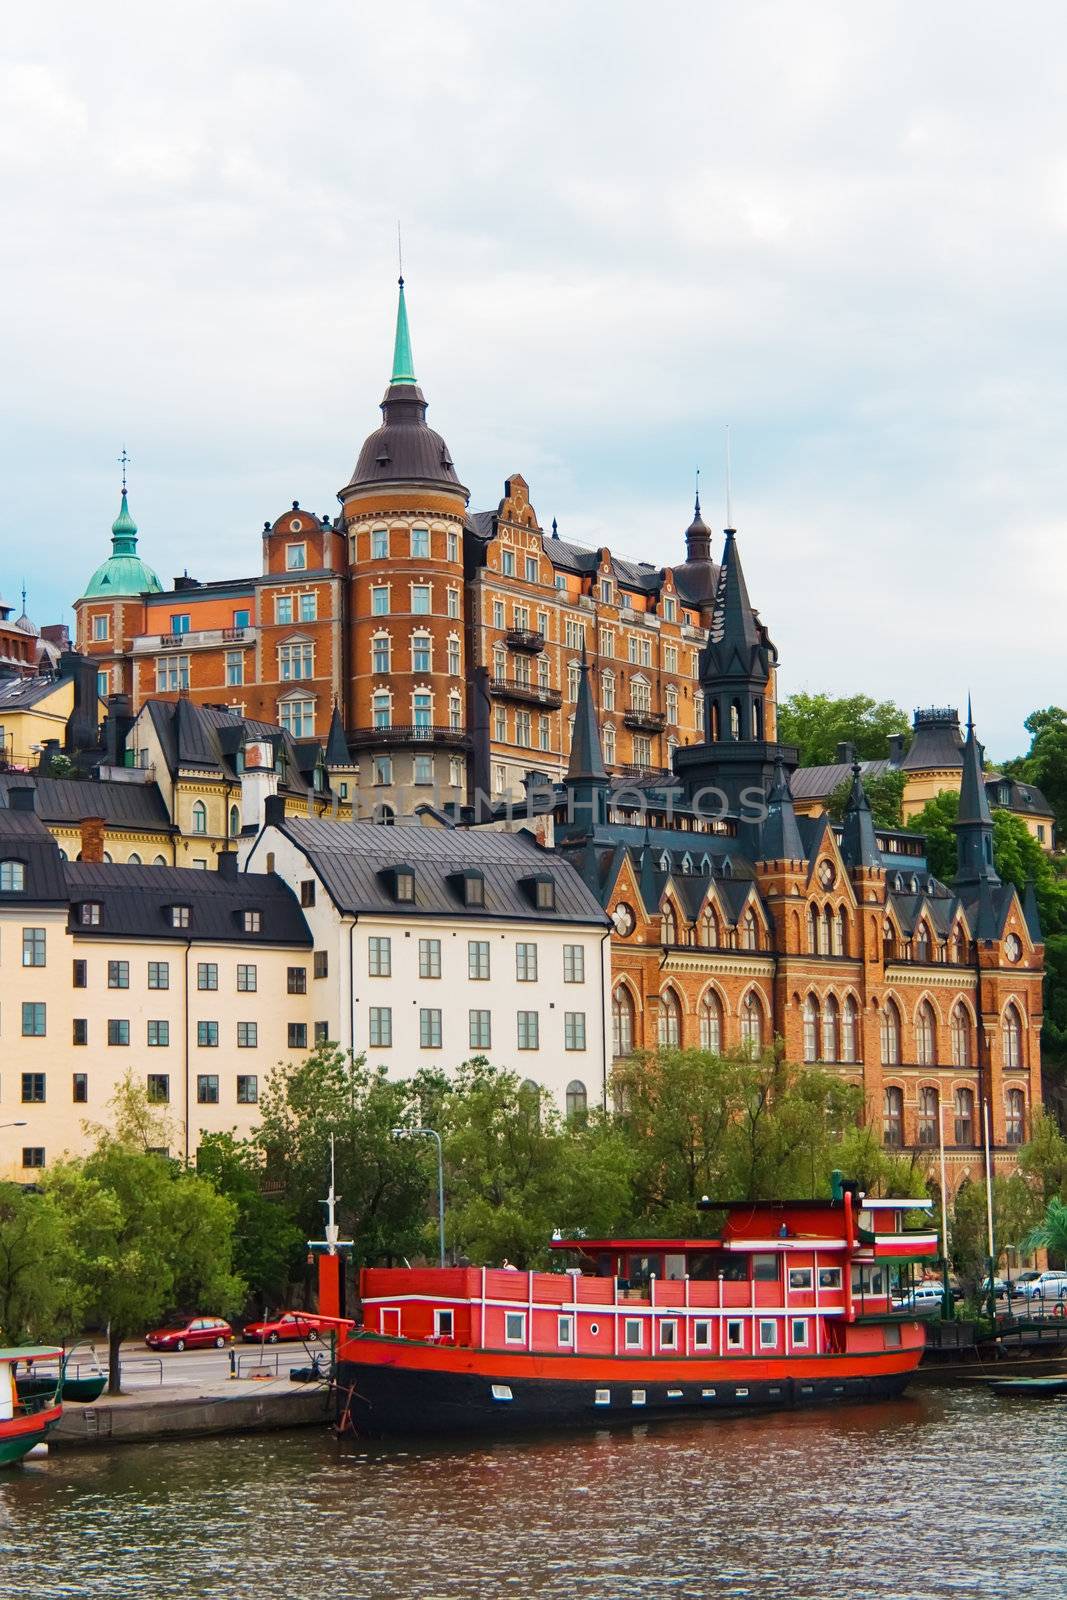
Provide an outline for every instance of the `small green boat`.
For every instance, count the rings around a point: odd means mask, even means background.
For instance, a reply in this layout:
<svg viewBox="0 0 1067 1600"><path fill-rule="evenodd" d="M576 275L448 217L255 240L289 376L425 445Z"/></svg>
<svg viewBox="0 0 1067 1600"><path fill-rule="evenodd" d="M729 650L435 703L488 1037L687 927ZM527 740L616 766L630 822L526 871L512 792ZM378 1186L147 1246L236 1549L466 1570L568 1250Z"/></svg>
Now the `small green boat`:
<svg viewBox="0 0 1067 1600"><path fill-rule="evenodd" d="M43 1442L62 1415L61 1399L63 1351L55 1347L27 1346L0 1349L0 1466L17 1463L38 1444ZM19 1363L37 1361L58 1363L55 1377L40 1380L44 1386L39 1393L24 1395L19 1393L15 1375Z"/></svg>
<svg viewBox="0 0 1067 1600"><path fill-rule="evenodd" d="M91 1403L100 1397L107 1383L107 1374L100 1373L82 1377L65 1376L62 1385L62 1400L86 1404ZM16 1388L20 1398L26 1398L51 1392L55 1387L55 1379L47 1377L16 1377Z"/></svg>
<svg viewBox="0 0 1067 1600"><path fill-rule="evenodd" d="M999 1394L1037 1398L1050 1398L1061 1395L1067 1395L1067 1376L1047 1376L1045 1377L1020 1377L987 1380L988 1387L994 1392Z"/></svg>

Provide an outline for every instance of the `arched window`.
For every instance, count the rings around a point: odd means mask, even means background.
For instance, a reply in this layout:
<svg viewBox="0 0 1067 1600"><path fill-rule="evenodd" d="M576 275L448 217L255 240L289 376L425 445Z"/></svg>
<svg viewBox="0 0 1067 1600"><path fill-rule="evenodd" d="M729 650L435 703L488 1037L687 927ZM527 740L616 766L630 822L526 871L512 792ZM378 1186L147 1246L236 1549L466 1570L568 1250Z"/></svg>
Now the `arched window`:
<svg viewBox="0 0 1067 1600"><path fill-rule="evenodd" d="M720 936L718 919L714 908L708 906L704 911L701 924L701 938L704 945L713 948L718 946L720 942Z"/></svg>
<svg viewBox="0 0 1067 1600"><path fill-rule="evenodd" d="M739 699L733 699L730 706L730 736L732 740L737 741L741 740L741 705Z"/></svg>
<svg viewBox="0 0 1067 1600"><path fill-rule="evenodd" d="M818 1060L819 1035L819 1006L813 995L808 995L804 1002L803 1011L803 1047L804 1061L810 1063Z"/></svg>
<svg viewBox="0 0 1067 1600"><path fill-rule="evenodd" d="M702 998L699 1015L700 1045L702 1050L718 1054L722 1049L722 1025L723 1017L722 1006L717 994L709 989Z"/></svg>
<svg viewBox="0 0 1067 1600"><path fill-rule="evenodd" d="M952 950L954 963L958 965L964 964L966 960L966 940L962 927L957 923L953 937Z"/></svg>
<svg viewBox="0 0 1067 1600"><path fill-rule="evenodd" d="M205 834L207 830L207 812L205 804L198 799L192 806L192 831L196 834Z"/></svg>
<svg viewBox="0 0 1067 1600"><path fill-rule="evenodd" d="M856 1000L850 995L846 998L842 1008L840 1042L840 1061L845 1062L854 1062L858 1060L858 1010Z"/></svg>
<svg viewBox="0 0 1067 1600"><path fill-rule="evenodd" d="M922 1087L919 1092L918 1131L918 1144L925 1147L936 1146L939 1142L938 1122L939 1116L939 1096L935 1087Z"/></svg>
<svg viewBox="0 0 1067 1600"><path fill-rule="evenodd" d="M832 944L833 954L837 956L843 956L848 954L847 925L844 909L839 907L835 916L832 931Z"/></svg>
<svg viewBox="0 0 1067 1600"><path fill-rule="evenodd" d="M602 732L602 740L604 759L609 765L614 763L616 759L616 735L614 725L609 722L603 725Z"/></svg>
<svg viewBox="0 0 1067 1600"><path fill-rule="evenodd" d="M389 727L391 723L391 715L392 695L387 691L378 691L372 697L372 723L375 728Z"/></svg>
<svg viewBox="0 0 1067 1600"><path fill-rule="evenodd" d="M661 913L661 921L662 943L666 945L672 945L677 943L677 924L673 908L669 902L664 904Z"/></svg>
<svg viewBox="0 0 1067 1600"><path fill-rule="evenodd" d="M821 1059L827 1062L837 1062L839 1052L838 1041L839 1007L835 996L828 996L824 999L822 1021L822 1038Z"/></svg>
<svg viewBox="0 0 1067 1600"><path fill-rule="evenodd" d="M808 945L809 953L814 954L818 953L819 943L819 916L817 906L811 905L808 910Z"/></svg>
<svg viewBox="0 0 1067 1600"><path fill-rule="evenodd" d="M756 916L753 910L749 908L744 915L741 928L741 936L742 948L755 951L758 947L758 926Z"/></svg>
<svg viewBox="0 0 1067 1600"><path fill-rule="evenodd" d="M966 1009L961 1002L957 1002L952 1011L950 1021L952 1060L954 1065L960 1067L968 1067L971 1063L970 1030L970 1019Z"/></svg>
<svg viewBox="0 0 1067 1600"><path fill-rule="evenodd" d="M1004 1013L1002 1021L1002 1064L1005 1069L1022 1067L1022 1029L1020 1015L1014 1004L1009 1003Z"/></svg>
<svg viewBox="0 0 1067 1600"><path fill-rule="evenodd" d="M919 1065L936 1065L936 1024L933 1009L929 1001L924 1000L920 1005L916 1014L915 1031L915 1058Z"/></svg>
<svg viewBox="0 0 1067 1600"><path fill-rule="evenodd" d="M566 1115L568 1119L585 1116L588 1108L586 1087L582 1081L576 1079L570 1081L567 1086L565 1099L566 1107Z"/></svg>
<svg viewBox="0 0 1067 1600"><path fill-rule="evenodd" d="M240 819L240 808L236 805L232 805L229 810L229 833L231 837L235 837L240 831L241 822Z"/></svg>
<svg viewBox="0 0 1067 1600"><path fill-rule="evenodd" d="M157 855L154 859L152 864L155 866L164 866L167 864L164 857L161 855Z"/></svg>
<svg viewBox="0 0 1067 1600"><path fill-rule="evenodd" d="M930 942L929 931L925 922L920 921L915 931L915 960L927 963L930 959Z"/></svg>
<svg viewBox="0 0 1067 1600"><path fill-rule="evenodd" d="M954 1143L959 1146L971 1146L975 1143L974 1096L972 1089L961 1087L954 1091Z"/></svg>
<svg viewBox="0 0 1067 1600"><path fill-rule="evenodd" d="M743 1045L753 1054L757 1053L762 1049L763 1039L763 1008L755 993L750 991L746 997L741 1010L741 1036Z"/></svg>
<svg viewBox="0 0 1067 1600"><path fill-rule="evenodd" d="M427 633L419 632L412 635L411 642L411 656L412 672L420 674L429 673L432 669L432 645L431 636Z"/></svg>
<svg viewBox="0 0 1067 1600"><path fill-rule="evenodd" d="M899 1064L901 1045L901 1028L899 1011L893 999L888 999L885 1004L881 1013L881 1060L883 1065Z"/></svg>
<svg viewBox="0 0 1067 1600"><path fill-rule="evenodd" d="M826 955L831 954L832 942L832 912L830 907L826 906L823 911L819 926L819 953Z"/></svg>
<svg viewBox="0 0 1067 1600"><path fill-rule="evenodd" d="M668 987L660 997L658 1031L658 1043L661 1048L678 1048L681 1037L681 1010L678 998L674 991Z"/></svg>
<svg viewBox="0 0 1067 1600"><path fill-rule="evenodd" d="M634 1008L632 998L626 986L620 984L613 990L612 999L613 1054L617 1058L625 1057L632 1054L634 1046Z"/></svg>
<svg viewBox="0 0 1067 1600"><path fill-rule="evenodd" d="M903 1091L898 1087L890 1086L885 1088L883 1096L883 1142L886 1147L897 1149L903 1146Z"/></svg>
<svg viewBox="0 0 1067 1600"><path fill-rule="evenodd" d="M1008 1089L1005 1098L1005 1140L1008 1145L1021 1145L1024 1141L1025 1109L1024 1093L1018 1089Z"/></svg>

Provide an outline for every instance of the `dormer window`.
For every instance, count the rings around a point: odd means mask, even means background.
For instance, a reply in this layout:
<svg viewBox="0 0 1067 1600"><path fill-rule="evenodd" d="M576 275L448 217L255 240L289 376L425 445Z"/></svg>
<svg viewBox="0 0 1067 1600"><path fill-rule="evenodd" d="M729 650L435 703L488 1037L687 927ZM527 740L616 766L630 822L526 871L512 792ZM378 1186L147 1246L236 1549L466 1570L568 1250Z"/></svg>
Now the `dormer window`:
<svg viewBox="0 0 1067 1600"><path fill-rule="evenodd" d="M99 926L101 922L101 916L102 908L100 902L83 902L79 909L79 921L82 926Z"/></svg>
<svg viewBox="0 0 1067 1600"><path fill-rule="evenodd" d="M291 543L286 546L286 571L300 571L305 570L307 565L306 554L306 545L302 543Z"/></svg>
<svg viewBox="0 0 1067 1600"><path fill-rule="evenodd" d="M415 899L415 876L414 869L408 866L398 866L395 871L395 897L398 902L409 904L413 903Z"/></svg>
<svg viewBox="0 0 1067 1600"><path fill-rule="evenodd" d="M25 863L17 860L6 860L0 863L0 891L7 892L21 892L25 890Z"/></svg>
<svg viewBox="0 0 1067 1600"><path fill-rule="evenodd" d="M535 879L535 905L538 910L551 911L555 910L556 904L555 882L551 877L541 876Z"/></svg>
<svg viewBox="0 0 1067 1600"><path fill-rule="evenodd" d="M170 909L170 924L173 928L186 929L190 926L190 918L191 908L187 905L172 905Z"/></svg>
<svg viewBox="0 0 1067 1600"><path fill-rule="evenodd" d="M463 874L462 885L464 904L469 907L485 907L485 895L484 878L481 872L475 871L468 871Z"/></svg>
<svg viewBox="0 0 1067 1600"><path fill-rule="evenodd" d="M245 910L242 914L242 925L245 933L257 934L261 932L261 912L257 910Z"/></svg>

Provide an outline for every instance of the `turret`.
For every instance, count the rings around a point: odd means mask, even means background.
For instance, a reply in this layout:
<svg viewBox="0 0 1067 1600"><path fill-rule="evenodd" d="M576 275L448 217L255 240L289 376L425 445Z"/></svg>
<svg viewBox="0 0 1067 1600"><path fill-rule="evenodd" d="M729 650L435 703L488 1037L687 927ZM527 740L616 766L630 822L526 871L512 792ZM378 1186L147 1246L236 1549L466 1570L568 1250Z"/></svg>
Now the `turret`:
<svg viewBox="0 0 1067 1600"><path fill-rule="evenodd" d="M564 783L568 799L568 819L578 831L591 832L606 820L606 799L609 781L604 759L590 682L590 670L583 645L580 666L580 675L569 761Z"/></svg>
<svg viewBox="0 0 1067 1600"><path fill-rule="evenodd" d="M862 781L860 764L854 761L852 769L853 777L852 786L844 814L841 846L843 859L850 868L867 870L883 866L877 844L871 807Z"/></svg>
<svg viewBox="0 0 1067 1600"><path fill-rule="evenodd" d="M993 823L984 778L981 747L976 738L970 702L968 697L967 737L963 750L963 769L958 818L956 826L958 866L955 883L962 888L984 884L997 885L1000 881L993 862Z"/></svg>

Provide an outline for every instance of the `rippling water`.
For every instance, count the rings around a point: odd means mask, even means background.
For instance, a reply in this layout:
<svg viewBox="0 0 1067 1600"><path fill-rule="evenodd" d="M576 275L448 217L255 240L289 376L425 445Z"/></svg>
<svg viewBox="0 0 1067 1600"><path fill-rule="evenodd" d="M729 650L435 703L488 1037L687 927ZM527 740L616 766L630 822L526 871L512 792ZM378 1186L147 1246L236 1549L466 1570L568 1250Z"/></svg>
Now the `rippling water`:
<svg viewBox="0 0 1067 1600"><path fill-rule="evenodd" d="M58 1455L0 1474L0 1598L30 1600L208 1596L221 1600L348 1600L493 1600L502 1597L775 1597L802 1600L1047 1595L1067 1594L1067 1402L1002 1401L977 1388L917 1391L902 1402L738 1420L642 1427L570 1438L429 1449L341 1445L318 1431Z"/></svg>

